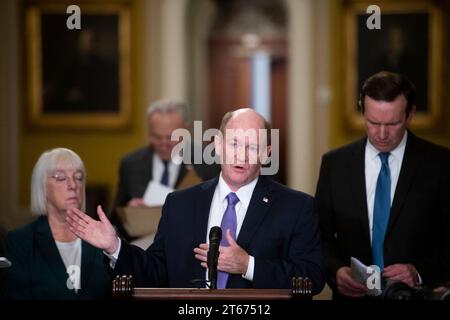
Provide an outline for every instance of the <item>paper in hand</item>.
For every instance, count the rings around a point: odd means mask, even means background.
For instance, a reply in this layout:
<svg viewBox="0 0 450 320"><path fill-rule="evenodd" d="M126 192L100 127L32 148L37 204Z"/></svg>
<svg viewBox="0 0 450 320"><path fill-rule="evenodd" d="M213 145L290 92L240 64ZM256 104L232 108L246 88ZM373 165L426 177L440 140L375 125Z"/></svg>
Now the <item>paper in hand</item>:
<svg viewBox="0 0 450 320"><path fill-rule="evenodd" d="M379 269L375 269L377 266L367 266L360 261L356 257L351 257L350 266L351 264L351 277L356 281L368 287L369 291L368 291L367 295L374 296L380 295L382 293L381 286L381 281L382 281Z"/></svg>

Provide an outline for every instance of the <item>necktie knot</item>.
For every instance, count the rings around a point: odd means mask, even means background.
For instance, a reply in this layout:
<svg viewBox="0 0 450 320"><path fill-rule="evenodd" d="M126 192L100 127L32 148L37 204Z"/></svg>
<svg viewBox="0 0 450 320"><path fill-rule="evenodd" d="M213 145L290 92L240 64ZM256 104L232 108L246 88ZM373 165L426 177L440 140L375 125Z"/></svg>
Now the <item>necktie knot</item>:
<svg viewBox="0 0 450 320"><path fill-rule="evenodd" d="M379 156L383 166L388 166L388 159L390 155L390 152L381 152L378 154Z"/></svg>
<svg viewBox="0 0 450 320"><path fill-rule="evenodd" d="M233 206L233 207L239 202L239 198L237 196L234 192L230 192L227 196L226 199L227 197L228 204L229 206Z"/></svg>

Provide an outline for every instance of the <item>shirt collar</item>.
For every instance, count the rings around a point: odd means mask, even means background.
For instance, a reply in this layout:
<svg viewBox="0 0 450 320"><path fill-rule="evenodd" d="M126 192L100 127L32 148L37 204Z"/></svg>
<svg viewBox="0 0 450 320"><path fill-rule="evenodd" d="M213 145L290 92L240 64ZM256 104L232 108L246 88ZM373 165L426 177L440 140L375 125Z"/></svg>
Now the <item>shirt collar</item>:
<svg viewBox="0 0 450 320"><path fill-rule="evenodd" d="M254 180L247 184L243 186L236 191L235 192L239 199L242 204L247 208L248 208L253 192L258 180L259 176L254 179ZM221 173L219 178L218 187L218 192L219 198L221 202L226 201L226 199L227 195L231 192L233 192L226 183L223 178Z"/></svg>
<svg viewBox="0 0 450 320"><path fill-rule="evenodd" d="M407 130L405 130L405 132L398 146L389 153L395 158L400 159L401 159L404 152L406 146L407 136ZM373 146L368 138L367 137L366 150L366 154L370 160L373 160L377 158L380 151L379 151Z"/></svg>
<svg viewBox="0 0 450 320"><path fill-rule="evenodd" d="M168 161L168 165L179 165L181 164L183 159L177 154ZM162 166L164 166L164 162L163 161L156 152L154 152L153 157L153 163L159 162L158 163Z"/></svg>

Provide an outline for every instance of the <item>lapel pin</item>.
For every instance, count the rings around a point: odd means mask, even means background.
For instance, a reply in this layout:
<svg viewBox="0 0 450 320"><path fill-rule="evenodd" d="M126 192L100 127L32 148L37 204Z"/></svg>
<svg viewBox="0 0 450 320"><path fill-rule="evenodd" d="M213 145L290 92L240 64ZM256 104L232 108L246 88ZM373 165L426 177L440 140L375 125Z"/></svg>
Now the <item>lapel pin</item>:
<svg viewBox="0 0 450 320"><path fill-rule="evenodd" d="M267 197L264 197L263 200L265 203L269 203L267 202L269 201Z"/></svg>

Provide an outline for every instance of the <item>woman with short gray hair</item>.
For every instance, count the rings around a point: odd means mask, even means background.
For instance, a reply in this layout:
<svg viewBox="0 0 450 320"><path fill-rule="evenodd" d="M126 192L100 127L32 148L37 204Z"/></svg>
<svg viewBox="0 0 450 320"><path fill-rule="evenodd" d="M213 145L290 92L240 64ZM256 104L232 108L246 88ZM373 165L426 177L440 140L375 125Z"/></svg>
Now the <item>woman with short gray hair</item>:
<svg viewBox="0 0 450 320"><path fill-rule="evenodd" d="M80 157L70 149L62 148L56 148L42 154L33 169L31 185L31 212L39 216L36 221L19 229L9 232L7 236L6 253L12 264L5 276L6 287L6 296L12 299L100 299L108 297L111 292L111 278L105 265L102 251L83 241L70 231L66 219L67 211L72 208L85 209L85 192L86 174L84 165Z"/></svg>

